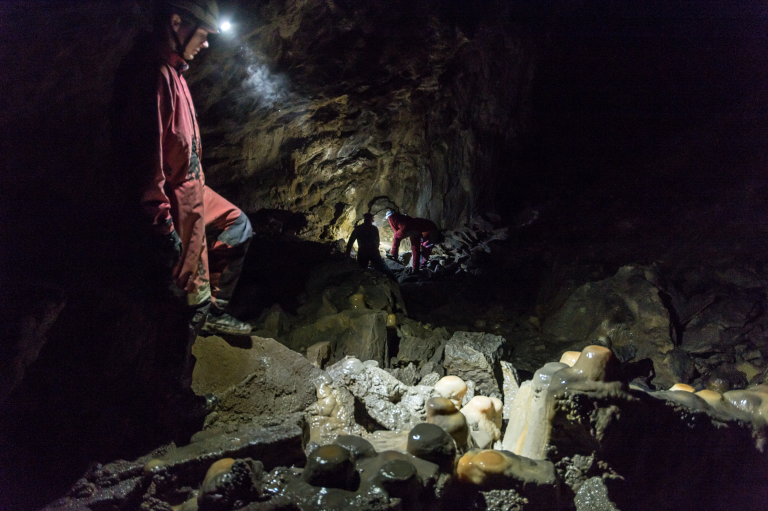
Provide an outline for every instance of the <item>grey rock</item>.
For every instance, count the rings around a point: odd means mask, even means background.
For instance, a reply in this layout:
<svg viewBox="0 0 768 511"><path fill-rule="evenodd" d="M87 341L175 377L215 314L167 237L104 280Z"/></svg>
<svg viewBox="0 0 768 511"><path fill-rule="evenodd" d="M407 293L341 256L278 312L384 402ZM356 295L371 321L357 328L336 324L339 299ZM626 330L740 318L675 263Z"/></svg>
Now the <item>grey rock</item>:
<svg viewBox="0 0 768 511"><path fill-rule="evenodd" d="M456 332L446 344L444 366L448 375L455 375L466 381L471 380L475 382L477 394L493 397L501 398L501 368L499 364L504 352L505 341L502 337L484 333Z"/></svg>
<svg viewBox="0 0 768 511"><path fill-rule="evenodd" d="M431 396L432 387L418 386L411 387L401 382L386 371L377 367L365 366L360 372L352 373L344 372L344 360L329 367L328 372L334 380L334 384L344 386L358 399L365 405L366 410L372 419L385 428L391 430L409 430L426 417L426 401Z"/></svg>
<svg viewBox="0 0 768 511"><path fill-rule="evenodd" d="M433 373L429 373L422 377L419 383L421 385L434 387L435 385L441 378L440 374L435 372L431 372Z"/></svg>
<svg viewBox="0 0 768 511"><path fill-rule="evenodd" d="M420 374L413 363L409 363L406 367L400 368L396 368L387 370L391 374L399 380L407 385L412 386L419 382L420 378Z"/></svg>
<svg viewBox="0 0 768 511"><path fill-rule="evenodd" d="M425 362L430 360L435 354L440 345L450 337L444 328L430 329L419 323L403 317L397 331L400 338L399 348L396 355L402 364L413 363L420 368Z"/></svg>
<svg viewBox="0 0 768 511"><path fill-rule="evenodd" d="M577 511L618 511L618 509L609 498L607 489L601 477L592 477L582 484L575 497L574 501Z"/></svg>

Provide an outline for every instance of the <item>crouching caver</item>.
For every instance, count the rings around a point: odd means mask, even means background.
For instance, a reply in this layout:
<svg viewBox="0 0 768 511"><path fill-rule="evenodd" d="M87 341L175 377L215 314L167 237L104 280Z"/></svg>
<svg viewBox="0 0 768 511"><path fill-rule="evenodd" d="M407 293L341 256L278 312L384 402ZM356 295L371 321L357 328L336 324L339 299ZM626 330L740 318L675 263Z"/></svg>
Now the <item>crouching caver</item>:
<svg viewBox="0 0 768 511"><path fill-rule="evenodd" d="M435 223L427 219L413 217L387 210L386 217L394 233L393 244L390 254L393 258L397 258L401 241L406 238L410 239L412 250L412 266L414 271L419 271L421 266L426 264L431 254L434 245L443 241L444 237Z"/></svg>
<svg viewBox="0 0 768 511"><path fill-rule="evenodd" d="M201 162L201 140L195 107L183 74L191 60L202 50L208 47L207 35L218 33L218 8L214 0L166 0L160 3L153 33L140 34L134 47L124 59L117 74L114 100L113 139L123 167L135 177L134 193L147 222L168 252L168 264L176 287L186 295L188 305L196 309L205 331L233 334L249 334L251 326L230 316L227 309L237 283L252 234L251 225L243 212L206 185Z"/></svg>
<svg viewBox="0 0 768 511"><path fill-rule="evenodd" d="M379 252L380 238L378 229L373 223L374 215L366 212L363 216L364 222L360 225L356 226L353 230L346 247L345 256L349 257L353 246L356 240L358 245L357 256L357 261L360 268L368 268L369 263L375 269L383 273L394 280L395 276L383 261Z"/></svg>

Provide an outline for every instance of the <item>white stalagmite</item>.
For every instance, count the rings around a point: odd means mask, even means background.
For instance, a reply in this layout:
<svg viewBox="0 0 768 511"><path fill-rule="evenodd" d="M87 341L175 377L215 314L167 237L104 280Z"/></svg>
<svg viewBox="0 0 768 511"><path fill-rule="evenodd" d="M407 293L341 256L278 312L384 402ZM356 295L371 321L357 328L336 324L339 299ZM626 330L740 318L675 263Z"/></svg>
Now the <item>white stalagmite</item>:
<svg viewBox="0 0 768 511"><path fill-rule="evenodd" d="M616 361L611 351L601 346L588 346L579 356L578 360L571 366L561 362L550 362L535 372L533 380L522 383L515 397L510 414L510 420L502 444L503 449L534 460L542 460L546 458L546 448L550 435L556 395L573 385L578 389L587 390L607 386L602 382L611 381L615 368ZM621 383L616 382L607 385L618 388Z"/></svg>
<svg viewBox="0 0 768 511"><path fill-rule="evenodd" d="M483 396L476 396L459 410L466 418L468 424L472 430L479 430L484 431L489 434L492 440L498 440L501 436L500 428L502 419L501 416L501 402L495 398L490 398Z"/></svg>
<svg viewBox="0 0 768 511"><path fill-rule="evenodd" d="M554 373L569 366L559 362L551 362L546 364L535 373L532 382L532 395L530 403L530 411L528 417L528 431L518 450L513 450L514 454L537 460L545 459L545 448L549 439L550 432L553 400L549 398L548 391Z"/></svg>
<svg viewBox="0 0 768 511"><path fill-rule="evenodd" d="M442 377L435 385L434 392L437 396L451 400L457 409L461 407L463 398L467 392L467 384L460 378L453 375Z"/></svg>
<svg viewBox="0 0 768 511"><path fill-rule="evenodd" d="M524 440L527 433L528 423L528 419L530 412L530 403L532 395L532 381L524 381L520 387L512 404L509 423L502 443L503 449L508 451L515 452L515 447Z"/></svg>

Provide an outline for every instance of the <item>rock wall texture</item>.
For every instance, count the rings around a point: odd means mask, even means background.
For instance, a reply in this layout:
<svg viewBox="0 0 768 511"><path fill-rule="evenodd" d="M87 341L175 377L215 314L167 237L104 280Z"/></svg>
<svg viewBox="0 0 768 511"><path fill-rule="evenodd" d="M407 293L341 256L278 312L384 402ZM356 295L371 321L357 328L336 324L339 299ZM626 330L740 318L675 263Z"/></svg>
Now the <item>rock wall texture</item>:
<svg viewBox="0 0 768 511"><path fill-rule="evenodd" d="M436 2L317 0L220 1L220 5L235 27L231 35L213 36L210 49L198 55L186 75L197 107L203 136L204 167L210 184L250 214L262 208L284 209L308 215L307 238L329 240L345 236L365 210L389 207L434 220L448 229L497 208L500 181L510 170L511 155L526 127L536 52L533 43L512 23L511 7L503 2ZM45 214L53 235L82 222L83 238L96 238L90 219L103 217L115 201L110 195L108 112L115 70L138 33L150 26L153 4L149 0L87 1L32 3L13 0L0 6L3 23L2 86L0 129L7 134L0 143L6 170L13 175L13 195L20 199L6 209L23 221L31 209ZM53 32L61 43L49 44Z"/></svg>
<svg viewBox="0 0 768 511"><path fill-rule="evenodd" d="M525 130L529 96L535 65L535 50L507 21L507 10L495 7L469 34L456 25L440 2L367 2L312 0L241 2L232 36L219 36L207 54L195 63L189 78L202 122L208 178L249 212L264 207L306 212L309 220L308 236L330 240L345 236L364 211L391 206L415 216L430 217L443 227L452 227L495 208L499 175L511 169L500 167L503 152L508 151ZM478 6L463 5L463 15L473 16Z"/></svg>

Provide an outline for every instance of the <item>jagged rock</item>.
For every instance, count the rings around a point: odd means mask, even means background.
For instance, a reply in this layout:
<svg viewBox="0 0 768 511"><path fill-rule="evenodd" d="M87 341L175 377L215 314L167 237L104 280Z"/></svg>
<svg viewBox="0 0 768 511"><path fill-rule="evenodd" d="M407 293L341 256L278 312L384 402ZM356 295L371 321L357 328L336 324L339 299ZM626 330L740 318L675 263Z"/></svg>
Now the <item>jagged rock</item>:
<svg viewBox="0 0 768 511"><path fill-rule="evenodd" d="M592 477L585 482L578 491L574 499L574 503L576 507L577 511L618 511L613 502L609 499L607 489L602 478L598 477Z"/></svg>
<svg viewBox="0 0 768 511"><path fill-rule="evenodd" d="M543 332L562 340L570 340L581 343L593 344L597 341L605 343L615 349L628 346L635 350L634 360L649 358L653 361L656 375L652 383L663 388L668 388L689 375L687 368L674 364L678 359L678 355L672 353L675 348L670 337L670 322L669 313L661 299L657 288L646 279L645 272L639 268L627 266L620 269L614 277L596 282L590 282L577 289L566 302L562 308L544 321Z"/></svg>
<svg viewBox="0 0 768 511"><path fill-rule="evenodd" d="M421 385L434 387L436 383L440 380L441 376L437 372L429 373L422 377L419 383Z"/></svg>
<svg viewBox="0 0 768 511"><path fill-rule="evenodd" d="M331 359L332 355L332 349L330 341L323 341L310 346L307 350L306 358L312 365L322 370Z"/></svg>
<svg viewBox="0 0 768 511"><path fill-rule="evenodd" d="M345 360L328 367L328 372L336 385L343 385L364 405L367 412L374 421L382 427L391 430L409 430L427 417L425 405L431 394L433 388L424 386L409 386L403 383L383 369L369 365L349 370L349 364L345 365Z"/></svg>
<svg viewBox="0 0 768 511"><path fill-rule="evenodd" d="M455 375L466 381L471 380L475 382L475 391L479 394L491 397L502 398L500 390L501 370L499 363L504 351L504 341L502 337L484 333L456 332L445 345L445 353L444 366L448 375Z"/></svg>
<svg viewBox="0 0 768 511"><path fill-rule="evenodd" d="M419 373L414 364L410 363L405 367L391 369L387 370L391 374L399 380L407 385L411 386L415 385L419 383L420 377Z"/></svg>
<svg viewBox="0 0 768 511"><path fill-rule="evenodd" d="M407 318L402 318L397 330L400 341L397 356L399 363L403 364L414 363L419 367L423 365L433 357L441 344L450 337L444 327L432 330L419 323Z"/></svg>
<svg viewBox="0 0 768 511"><path fill-rule="evenodd" d="M210 354L221 354L224 360L239 360L250 374L243 380L219 394L220 401L216 409L206 421L207 427L225 423L241 424L250 422L260 416L273 416L302 411L316 401L315 382L322 379L324 372L311 365L305 358L274 340L254 337L244 339L247 348L235 348L217 337L198 339ZM207 382L215 381L228 383L227 374L220 374L220 360L213 358L209 361L204 356L201 360L200 371L196 366L197 383L194 389L201 393L219 390L221 386L209 387Z"/></svg>

